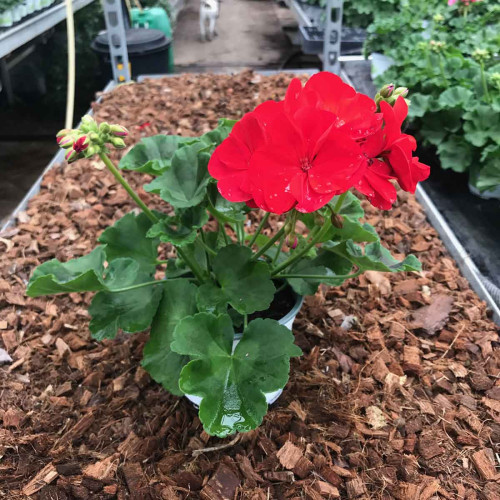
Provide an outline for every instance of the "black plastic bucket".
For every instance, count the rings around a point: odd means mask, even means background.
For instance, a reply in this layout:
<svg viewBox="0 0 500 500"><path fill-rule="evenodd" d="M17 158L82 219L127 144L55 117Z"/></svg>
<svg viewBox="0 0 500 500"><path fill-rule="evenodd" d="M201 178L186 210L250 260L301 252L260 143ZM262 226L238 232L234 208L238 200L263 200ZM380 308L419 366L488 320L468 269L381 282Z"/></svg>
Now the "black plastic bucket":
<svg viewBox="0 0 500 500"><path fill-rule="evenodd" d="M129 61L131 67L132 79L140 75L151 74L167 74L169 69L169 48L171 43L171 39L167 38L162 31L142 28L132 28L126 30L126 39ZM94 40L90 47L99 55L102 73L106 76L108 80L112 78L111 58L109 52L109 45L107 31L102 31Z"/></svg>

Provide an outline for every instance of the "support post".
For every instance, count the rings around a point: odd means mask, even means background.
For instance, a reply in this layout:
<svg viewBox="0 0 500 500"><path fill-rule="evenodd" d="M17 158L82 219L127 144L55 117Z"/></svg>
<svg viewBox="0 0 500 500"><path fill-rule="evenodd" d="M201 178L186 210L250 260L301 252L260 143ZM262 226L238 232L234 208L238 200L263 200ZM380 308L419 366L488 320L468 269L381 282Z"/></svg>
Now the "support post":
<svg viewBox="0 0 500 500"><path fill-rule="evenodd" d="M131 74L127 49L125 25L122 4L122 0L103 0L102 4L104 9L105 19L109 46L113 77L117 83L127 82L131 80Z"/></svg>
<svg viewBox="0 0 500 500"><path fill-rule="evenodd" d="M342 27L343 5L343 0L327 0L326 7L326 16L324 28L325 32L324 37L323 60L323 69L338 75L340 74L340 59L341 39Z"/></svg>

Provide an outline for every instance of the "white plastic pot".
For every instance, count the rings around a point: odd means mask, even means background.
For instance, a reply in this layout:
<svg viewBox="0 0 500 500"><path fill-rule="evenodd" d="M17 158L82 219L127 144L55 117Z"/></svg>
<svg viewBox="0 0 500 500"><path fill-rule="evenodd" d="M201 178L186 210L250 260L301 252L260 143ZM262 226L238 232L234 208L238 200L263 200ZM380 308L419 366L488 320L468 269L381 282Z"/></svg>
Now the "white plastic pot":
<svg viewBox="0 0 500 500"><path fill-rule="evenodd" d="M295 304L288 314L279 320L279 324L286 326L291 331L295 319L298 313L302 306L304 298L301 296L297 295ZM265 393L267 403L270 404L274 403L279 397L282 393L284 389L280 389L270 393ZM198 396L189 394L185 394L185 397L193 403L198 408L203 398ZM242 337L242 333L236 333L233 343L233 352L240 341Z"/></svg>
<svg viewBox="0 0 500 500"><path fill-rule="evenodd" d="M394 59L381 53L375 52L371 54L371 75L372 79L374 79L381 75L388 69L395 64Z"/></svg>

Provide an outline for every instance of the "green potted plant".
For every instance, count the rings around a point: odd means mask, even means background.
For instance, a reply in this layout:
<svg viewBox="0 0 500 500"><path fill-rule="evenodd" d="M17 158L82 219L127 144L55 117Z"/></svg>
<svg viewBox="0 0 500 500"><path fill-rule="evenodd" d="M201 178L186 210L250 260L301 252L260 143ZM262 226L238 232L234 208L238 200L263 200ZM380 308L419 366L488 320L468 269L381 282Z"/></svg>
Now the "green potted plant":
<svg viewBox="0 0 500 500"><path fill-rule="evenodd" d="M141 210L128 213L101 234L92 253L64 263L52 259L33 271L26 293L31 297L70 292L96 292L89 309L90 329L95 339L113 339L120 329L129 334L151 328L142 363L153 378L174 395L185 395L199 407L199 415L207 433L221 437L253 429L261 423L269 404L279 396L289 377L290 359L301 354L290 328L305 296L314 294L321 283L335 287L367 270L391 272L420 270L420 262L412 255L398 262L381 243L373 227L362 221L364 213L358 198L349 190L356 189L380 209L389 209L397 199L395 181L405 190L413 192L417 183L427 177L430 169L412 155L416 145L412 137L400 132L407 111L406 90L385 86L378 95L377 102L359 93L330 73L318 73L303 86L294 78L283 101L267 101L237 122L222 119L216 129L198 138L160 135L143 139L121 159L118 169L108 157L109 147L124 148L127 131L119 125L98 124L87 115L78 130L61 130L57 143L66 150L67 162L98 155ZM154 179L143 188L159 197L155 208L148 207L126 181L119 170L146 173ZM169 258L159 258L159 248L167 247ZM298 221L307 230L298 232Z"/></svg>

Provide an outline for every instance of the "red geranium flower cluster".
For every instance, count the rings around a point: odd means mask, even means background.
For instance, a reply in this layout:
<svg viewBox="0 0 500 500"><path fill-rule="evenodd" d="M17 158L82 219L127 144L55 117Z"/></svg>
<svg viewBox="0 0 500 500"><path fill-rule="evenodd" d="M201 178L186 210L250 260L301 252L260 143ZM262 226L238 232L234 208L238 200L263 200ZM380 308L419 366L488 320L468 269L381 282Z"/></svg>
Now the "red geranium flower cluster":
<svg viewBox="0 0 500 500"><path fill-rule="evenodd" d="M367 196L373 205L388 210L396 199L396 189L390 180L396 180L403 190L414 192L417 183L428 177L430 169L411 156L416 147L414 138L401 132L401 126L409 111L404 98L400 97L393 107L382 101L380 114L374 101L346 84L337 76L323 71L311 77L304 87L298 79L293 79L282 102L267 101L243 117L234 127L228 138L215 150L208 167L210 174L218 180L218 189L223 197L234 202L244 202L267 211L280 214L294 208L302 212L312 212L322 207L334 197L354 187Z"/></svg>

